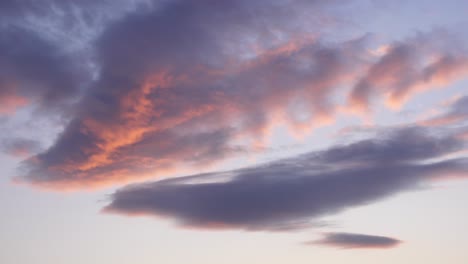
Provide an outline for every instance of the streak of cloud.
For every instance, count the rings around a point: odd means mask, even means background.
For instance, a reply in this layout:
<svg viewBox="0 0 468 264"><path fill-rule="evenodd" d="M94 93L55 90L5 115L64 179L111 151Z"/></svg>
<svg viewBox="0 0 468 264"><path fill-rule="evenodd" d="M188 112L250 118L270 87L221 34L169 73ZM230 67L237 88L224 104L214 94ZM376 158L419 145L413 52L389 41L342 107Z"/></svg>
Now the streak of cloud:
<svg viewBox="0 0 468 264"><path fill-rule="evenodd" d="M346 249L386 249L395 247L399 245L401 241L394 238L381 236L368 235L364 234L348 233L325 233L324 237L318 240L314 241L306 242L305 245L319 245L328 247L332 247Z"/></svg>
<svg viewBox="0 0 468 264"><path fill-rule="evenodd" d="M452 135L438 135L426 130L414 127L395 130L375 138L352 143L322 151L308 153L292 158L232 171L205 174L134 185L117 190L111 197L111 203L103 209L107 212L128 215L146 215L168 218L183 226L206 228L222 228L252 230L288 230L304 227L321 217L336 214L344 210L378 201L404 191L408 191L426 186L434 179L443 179L447 176L467 177L468 171L468 162L466 158L460 157L439 160L443 156L465 148L465 142Z"/></svg>

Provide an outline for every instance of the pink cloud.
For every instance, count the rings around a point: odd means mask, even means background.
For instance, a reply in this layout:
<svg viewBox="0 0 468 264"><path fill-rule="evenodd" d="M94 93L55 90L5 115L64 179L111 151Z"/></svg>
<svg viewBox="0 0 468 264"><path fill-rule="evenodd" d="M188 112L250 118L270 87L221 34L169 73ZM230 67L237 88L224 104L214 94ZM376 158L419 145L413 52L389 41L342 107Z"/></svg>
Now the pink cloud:
<svg viewBox="0 0 468 264"><path fill-rule="evenodd" d="M428 35L401 43L397 43L388 47L384 53L379 57L375 63L369 65L367 72L356 84L353 88L348 100L352 109L365 112L370 110L372 103L377 99L383 99L387 107L391 109L400 109L411 98L418 94L437 88L445 87L456 81L468 76L468 58L461 53L456 53L436 47L425 47L423 43L430 40L433 36Z"/></svg>

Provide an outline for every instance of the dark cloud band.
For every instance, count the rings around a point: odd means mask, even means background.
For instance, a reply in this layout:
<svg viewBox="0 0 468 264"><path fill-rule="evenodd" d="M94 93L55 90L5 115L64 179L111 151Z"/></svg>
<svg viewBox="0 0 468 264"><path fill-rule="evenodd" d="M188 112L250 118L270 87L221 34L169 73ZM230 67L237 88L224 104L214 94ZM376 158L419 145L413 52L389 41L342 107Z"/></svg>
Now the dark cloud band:
<svg viewBox="0 0 468 264"><path fill-rule="evenodd" d="M385 137L362 141L320 152L314 152L288 159L234 171L213 173L144 184L132 185L118 190L111 197L111 202L103 211L124 214L153 215L174 219L178 224L203 228L218 227L252 230L269 230L304 228L304 223L357 206L363 205L389 197L396 193L419 187L437 178L455 174L465 176L468 172L468 164L466 159L453 159L433 161L463 148L464 143L451 136L435 136L418 128L409 128L391 132Z"/></svg>

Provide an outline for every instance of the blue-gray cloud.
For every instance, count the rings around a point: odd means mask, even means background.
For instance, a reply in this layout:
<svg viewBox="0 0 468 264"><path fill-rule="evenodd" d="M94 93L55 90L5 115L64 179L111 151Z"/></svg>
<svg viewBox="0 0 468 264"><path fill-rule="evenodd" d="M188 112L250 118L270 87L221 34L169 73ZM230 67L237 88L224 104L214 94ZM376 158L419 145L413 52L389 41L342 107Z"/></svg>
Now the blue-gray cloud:
<svg viewBox="0 0 468 264"><path fill-rule="evenodd" d="M199 227L220 227L249 230L271 230L300 228L321 217L338 213L346 209L378 201L400 192L424 186L433 179L453 174L464 175L468 174L468 162L467 158L443 159L443 156L465 148L465 143L450 135L439 135L423 129L414 127L392 131L375 138L332 148L328 150L309 153L295 157L266 164L227 172L218 172L134 185L117 190L111 197L111 202L103 211L124 214L137 214L161 216L175 220L178 224Z"/></svg>
<svg viewBox="0 0 468 264"><path fill-rule="evenodd" d="M394 238L382 236L378 236L362 234L350 233L333 233L325 233L323 238L315 241L306 242L305 244L310 245L317 245L347 249L382 249L395 247L399 245L402 241Z"/></svg>
<svg viewBox="0 0 468 264"><path fill-rule="evenodd" d="M39 142L31 139L25 138L20 138L7 138L0 141L0 150L10 155L24 158L34 154L41 150L41 146Z"/></svg>
<svg viewBox="0 0 468 264"><path fill-rule="evenodd" d="M21 103L28 104L35 103L42 109L58 108L63 112L65 111L64 107L73 102L78 94L80 86L85 80L85 75L84 71L80 66L80 61L67 54L63 53L61 47L57 46L33 31L24 28L13 26L0 29L0 67L0 110L6 105L10 105L11 109L3 109L3 111L13 110Z"/></svg>

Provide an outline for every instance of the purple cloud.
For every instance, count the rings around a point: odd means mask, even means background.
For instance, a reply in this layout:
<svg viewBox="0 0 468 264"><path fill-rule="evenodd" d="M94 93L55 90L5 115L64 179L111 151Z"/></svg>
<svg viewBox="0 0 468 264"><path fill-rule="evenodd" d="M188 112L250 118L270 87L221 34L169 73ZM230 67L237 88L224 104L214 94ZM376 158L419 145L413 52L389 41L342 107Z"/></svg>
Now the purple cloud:
<svg viewBox="0 0 468 264"><path fill-rule="evenodd" d="M395 247L399 245L402 241L389 237L369 235L362 234L348 233L325 233L323 238L315 241L306 242L305 244L310 245L319 245L329 247L333 247L347 249L386 249Z"/></svg>
<svg viewBox="0 0 468 264"><path fill-rule="evenodd" d="M426 185L432 180L449 175L459 175L466 176L468 172L468 162L465 158L440 160L443 156L464 148L466 143L451 135L435 135L421 128L407 128L393 131L375 138L332 148L324 151L313 152L287 159L237 170L184 177L156 182L132 185L118 190L112 194L110 204L104 208L105 212L129 215L148 215L172 219L180 225L204 228L226 228L250 230L276 230L302 228L309 222L324 216L335 214L347 209L378 201L403 191L408 191Z"/></svg>
<svg viewBox="0 0 468 264"><path fill-rule="evenodd" d="M40 151L41 149L40 143L34 140L22 138L8 138L1 141L0 142L0 150L1 150L10 155L22 158L28 157Z"/></svg>
<svg viewBox="0 0 468 264"><path fill-rule="evenodd" d="M448 39L452 37L445 31L435 31L428 34L420 34L412 38L386 46L383 54L377 61L370 65L366 73L362 78L358 80L349 96L349 102L355 108L362 110L369 110L376 97L383 97L387 106L398 109L407 101L416 94L432 89L445 86L459 79L465 78L468 74L468 57L465 56L465 51L461 49L453 47L449 48L446 44L441 44L439 39Z"/></svg>
<svg viewBox="0 0 468 264"><path fill-rule="evenodd" d="M80 66L80 62L72 59L74 57L63 53L61 49L46 39L43 38L35 32L19 27L11 26L0 30L0 68L0 114L5 113L13 112L19 107L33 103L37 105L39 109L51 109L56 110L60 109L62 113L66 112L66 107L79 95L80 85L85 81L82 79L85 75L84 70Z"/></svg>
<svg viewBox="0 0 468 264"><path fill-rule="evenodd" d="M25 173L21 179L34 184L57 189L102 186L162 174L171 169L187 165L200 166L221 160L239 151L249 150L250 146L239 146L231 143L241 136L261 138L272 122L272 112L280 113L296 100L308 101L310 109L317 117L330 115L333 107L328 101L330 92L345 81L357 67L359 51L365 51L360 39L334 45L325 45L312 39L294 36L300 18L290 19L302 8L318 8L319 2L295 1L297 5L290 5L281 1L254 3L247 1L196 1L175 1L145 12L136 12L113 24L96 41L96 57L100 67L100 74L77 106L78 112L51 148L24 163ZM280 41L272 29L289 34L287 41ZM286 122L295 123L294 118L286 117Z"/></svg>
<svg viewBox="0 0 468 264"><path fill-rule="evenodd" d="M387 52L374 57L369 47L373 39L368 35L331 41L324 32L331 10L342 5L337 1L276 0L272 1L215 1L211 0L189 1L153 1L144 8L138 8L139 1L124 1L131 4L120 10L114 1L49 1L42 6L33 1L2 1L5 13L32 12L38 17L51 10L60 10L69 17L65 36L53 41L43 35L50 35L47 30L34 30L17 21L0 30L0 56L7 58L0 62L0 114L9 114L26 105L39 105L40 109L53 110L63 118L64 129L49 148L22 163L19 181L56 190L94 188L137 181L167 175L179 168L207 166L237 154L264 150L266 138L276 126L283 125L295 133L306 133L317 127L332 123L337 113L361 105L369 111L374 95L401 103L417 92L447 84L465 76L467 61L462 52L452 48L452 37L438 32L425 33L388 45ZM77 32L86 40L83 50L66 49L66 39ZM93 28L95 24L101 25L88 33L75 28ZM339 103L343 96L348 98L351 106ZM112 18L106 17L114 10L116 14Z"/></svg>

